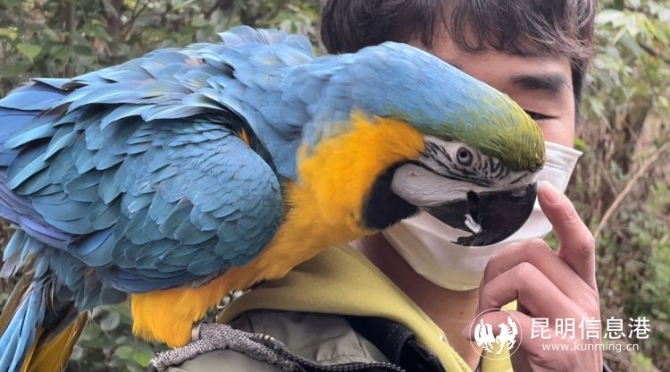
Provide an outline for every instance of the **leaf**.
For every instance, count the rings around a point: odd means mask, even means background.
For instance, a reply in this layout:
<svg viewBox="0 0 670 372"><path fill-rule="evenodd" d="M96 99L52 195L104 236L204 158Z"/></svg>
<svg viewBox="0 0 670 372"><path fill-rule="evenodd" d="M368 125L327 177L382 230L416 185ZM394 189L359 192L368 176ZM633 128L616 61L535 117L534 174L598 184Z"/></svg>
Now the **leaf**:
<svg viewBox="0 0 670 372"><path fill-rule="evenodd" d="M19 61L21 62L14 63L7 66L3 66L0 70L0 78L6 78L15 77L22 74L26 72L31 68L32 64L26 61Z"/></svg>
<svg viewBox="0 0 670 372"><path fill-rule="evenodd" d="M0 37L6 38L13 41L17 38L17 29L14 27L10 28L0 28Z"/></svg>
<svg viewBox="0 0 670 372"><path fill-rule="evenodd" d="M78 55L91 55L92 51L91 46L84 44L75 44L73 48L74 53Z"/></svg>
<svg viewBox="0 0 670 372"><path fill-rule="evenodd" d="M107 332L111 331L115 329L119 326L120 322L120 315L119 313L114 311L110 311L101 321L100 323L100 327L102 331Z"/></svg>
<svg viewBox="0 0 670 372"><path fill-rule="evenodd" d="M81 360L84 356L85 355L84 348L78 345L75 345L69 359L74 361Z"/></svg>
<svg viewBox="0 0 670 372"><path fill-rule="evenodd" d="M575 137L574 142L574 148L578 150L583 152L588 149L589 146L588 145L583 139L579 137Z"/></svg>
<svg viewBox="0 0 670 372"><path fill-rule="evenodd" d="M97 24L90 26L86 27L86 32L90 33L92 36L100 39L106 42L110 42L114 40L112 38L107 31L102 25Z"/></svg>
<svg viewBox="0 0 670 372"><path fill-rule="evenodd" d="M23 0L4 0L0 3L5 7L7 8L11 8L19 6L23 3Z"/></svg>
<svg viewBox="0 0 670 372"><path fill-rule="evenodd" d="M139 350L135 351L132 358L136 363L143 367L148 367L150 362L154 355L154 352L149 345L142 343L144 344L140 344Z"/></svg>
<svg viewBox="0 0 670 372"><path fill-rule="evenodd" d="M60 42L60 38L56 32L55 31L48 27L44 27L41 31L43 35L45 35L49 41L56 42Z"/></svg>
<svg viewBox="0 0 670 372"><path fill-rule="evenodd" d="M32 44L19 43L16 47L18 51L26 57L32 62L37 55L41 52L42 48L42 47L38 45Z"/></svg>
<svg viewBox="0 0 670 372"><path fill-rule="evenodd" d="M655 27L657 26L647 18L644 24L644 25L648 32L652 35L658 40L662 43L666 45L668 44L668 37L664 31L659 27Z"/></svg>
<svg viewBox="0 0 670 372"><path fill-rule="evenodd" d="M134 351L132 347L125 345L119 347L114 350L114 355L122 359L131 360L132 360L135 352Z"/></svg>
<svg viewBox="0 0 670 372"><path fill-rule="evenodd" d="M69 46L60 44L57 44L52 46L50 52L52 59L57 60L63 61L67 61L69 58L71 52L71 48Z"/></svg>
<svg viewBox="0 0 670 372"><path fill-rule="evenodd" d="M80 338L80 340L85 341L91 341L95 340L100 339L101 335L100 327L92 321L86 328L84 332L82 334Z"/></svg>
<svg viewBox="0 0 670 372"><path fill-rule="evenodd" d="M607 9L598 13L596 17L596 24L602 25L610 23L614 25L618 25L622 23L626 16L624 12L617 10Z"/></svg>
<svg viewBox="0 0 670 372"><path fill-rule="evenodd" d="M202 16L200 16L193 18L190 25L196 28L200 28L209 26L209 22Z"/></svg>
<svg viewBox="0 0 670 372"><path fill-rule="evenodd" d="M643 52L641 48L637 42L633 38L628 35L622 37L621 40L623 46L624 46L634 54L636 58L639 58L640 56Z"/></svg>

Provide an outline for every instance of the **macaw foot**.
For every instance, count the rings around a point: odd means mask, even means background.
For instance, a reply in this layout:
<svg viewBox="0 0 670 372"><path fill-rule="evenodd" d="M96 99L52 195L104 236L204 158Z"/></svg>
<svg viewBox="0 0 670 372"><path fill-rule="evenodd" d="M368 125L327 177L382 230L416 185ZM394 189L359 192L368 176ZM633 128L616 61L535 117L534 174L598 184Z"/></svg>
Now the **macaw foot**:
<svg viewBox="0 0 670 372"><path fill-rule="evenodd" d="M152 372L166 371L169 367L179 365L209 351L230 349L244 354L250 357L269 364L275 365L285 371L295 371L297 367L296 362L287 357L284 345L280 342L267 335L250 333L238 330L224 324L215 324L203 323L195 327L193 331L193 341L185 346L158 353L151 361L150 368Z"/></svg>

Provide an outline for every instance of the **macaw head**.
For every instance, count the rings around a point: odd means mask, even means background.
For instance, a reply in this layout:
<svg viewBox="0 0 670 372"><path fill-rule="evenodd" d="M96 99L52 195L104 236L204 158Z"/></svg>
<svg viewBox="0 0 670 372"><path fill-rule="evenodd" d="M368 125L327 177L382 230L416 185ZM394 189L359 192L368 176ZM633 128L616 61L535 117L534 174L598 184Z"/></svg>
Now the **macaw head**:
<svg viewBox="0 0 670 372"><path fill-rule="evenodd" d="M332 105L342 107L343 97L351 101L348 121L315 127L320 129L311 135L313 145L304 147L299 161L300 178L322 193L323 203L335 216L339 207L349 214L356 224L367 230L382 230L423 210L450 226L464 232L456 243L468 246L490 245L506 239L523 225L532 211L537 192L536 175L544 164L545 152L542 134L535 121L509 97L429 54L404 44L386 43L357 52L331 80L341 81L345 94L334 94Z"/></svg>

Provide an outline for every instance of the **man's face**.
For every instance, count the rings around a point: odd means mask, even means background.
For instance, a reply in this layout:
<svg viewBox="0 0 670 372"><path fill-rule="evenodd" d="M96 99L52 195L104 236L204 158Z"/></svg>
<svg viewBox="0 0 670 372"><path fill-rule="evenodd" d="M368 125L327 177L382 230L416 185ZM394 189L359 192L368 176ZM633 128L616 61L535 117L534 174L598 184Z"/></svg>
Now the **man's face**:
<svg viewBox="0 0 670 372"><path fill-rule="evenodd" d="M572 147L574 139L575 119L575 105L570 66L568 58L548 58L515 56L495 51L489 51L481 53L467 53L445 38L438 38L432 48L427 48L418 42L409 42L414 46L424 49L472 76L507 94L532 116L539 124L543 132L545 140Z"/></svg>

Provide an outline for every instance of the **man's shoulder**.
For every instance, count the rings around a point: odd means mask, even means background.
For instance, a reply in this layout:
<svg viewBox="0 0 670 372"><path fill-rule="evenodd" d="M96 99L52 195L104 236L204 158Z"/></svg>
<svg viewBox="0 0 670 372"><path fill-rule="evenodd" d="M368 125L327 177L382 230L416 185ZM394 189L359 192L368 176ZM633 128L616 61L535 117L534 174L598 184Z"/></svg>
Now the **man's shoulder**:
<svg viewBox="0 0 670 372"><path fill-rule="evenodd" d="M339 315L314 313L291 312L271 310L254 310L242 314L229 323L233 328L251 333L268 335L285 345L286 349L299 356L323 366L353 363L387 362L386 357L371 343L354 330L347 319ZM172 372L230 371L247 371L270 372L282 371L279 367L257 360L233 350L216 350L204 354L168 370Z"/></svg>

